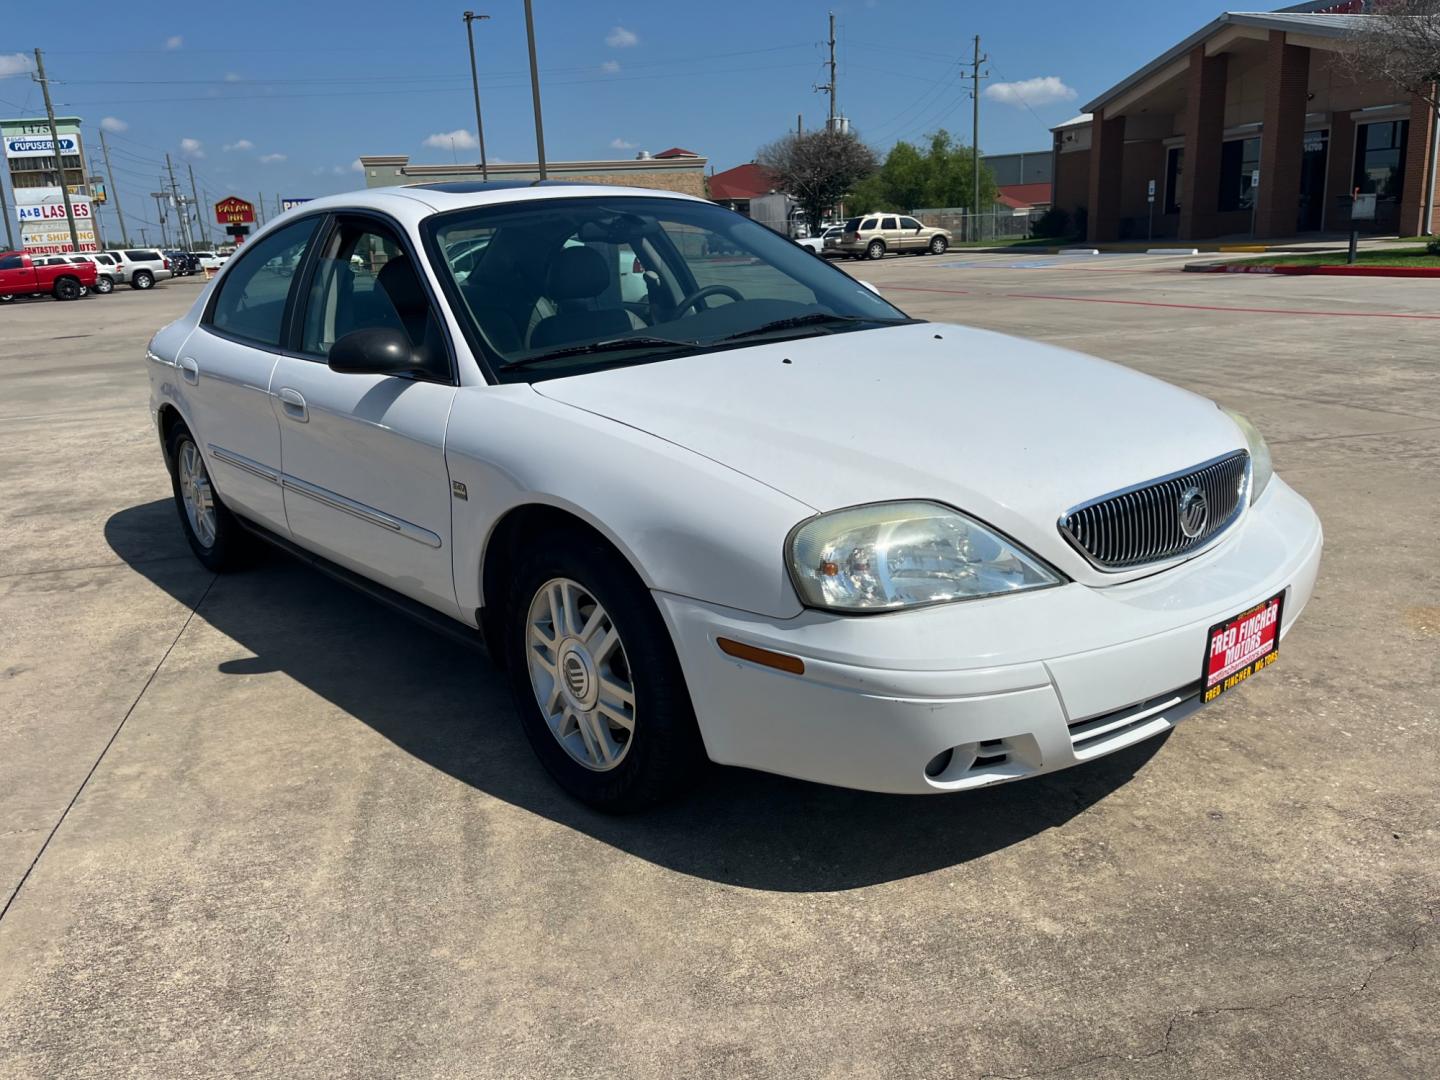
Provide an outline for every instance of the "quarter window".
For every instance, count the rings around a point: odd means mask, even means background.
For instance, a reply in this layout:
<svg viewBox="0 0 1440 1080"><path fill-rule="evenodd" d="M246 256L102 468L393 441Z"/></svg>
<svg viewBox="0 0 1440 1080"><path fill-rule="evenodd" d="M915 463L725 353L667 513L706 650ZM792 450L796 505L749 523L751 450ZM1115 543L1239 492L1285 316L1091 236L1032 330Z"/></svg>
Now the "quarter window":
<svg viewBox="0 0 1440 1080"><path fill-rule="evenodd" d="M897 228L896 218L892 217L885 217L880 227L887 230L893 230Z"/></svg>
<svg viewBox="0 0 1440 1080"><path fill-rule="evenodd" d="M212 308L211 323L218 330L263 345L277 347L281 344L285 307L293 277L302 260L316 227L317 218L308 218L278 230L246 247L245 252L225 276Z"/></svg>

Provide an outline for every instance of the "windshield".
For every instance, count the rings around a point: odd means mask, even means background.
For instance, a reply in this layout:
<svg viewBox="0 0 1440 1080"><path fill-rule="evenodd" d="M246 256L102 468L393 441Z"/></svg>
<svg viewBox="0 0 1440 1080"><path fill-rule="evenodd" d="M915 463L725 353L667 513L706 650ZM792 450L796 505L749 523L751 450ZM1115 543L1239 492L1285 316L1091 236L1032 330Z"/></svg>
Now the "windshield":
<svg viewBox="0 0 1440 1080"><path fill-rule="evenodd" d="M765 341L863 330L912 320L872 291L772 230L710 203L645 195L549 199L491 205L439 215L427 223L432 253L464 329L501 381L531 381L625 364L649 362Z"/></svg>

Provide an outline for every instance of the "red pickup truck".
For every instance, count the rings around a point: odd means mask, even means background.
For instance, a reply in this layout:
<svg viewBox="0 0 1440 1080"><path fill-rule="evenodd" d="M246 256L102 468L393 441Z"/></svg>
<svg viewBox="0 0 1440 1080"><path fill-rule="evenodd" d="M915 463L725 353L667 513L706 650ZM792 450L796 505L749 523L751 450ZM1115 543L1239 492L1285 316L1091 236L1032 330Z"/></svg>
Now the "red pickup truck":
<svg viewBox="0 0 1440 1080"><path fill-rule="evenodd" d="M37 265L27 253L10 251L0 253L0 302L8 302L18 296L49 294L60 300L75 300L95 286L98 271L94 263L69 263L62 265Z"/></svg>

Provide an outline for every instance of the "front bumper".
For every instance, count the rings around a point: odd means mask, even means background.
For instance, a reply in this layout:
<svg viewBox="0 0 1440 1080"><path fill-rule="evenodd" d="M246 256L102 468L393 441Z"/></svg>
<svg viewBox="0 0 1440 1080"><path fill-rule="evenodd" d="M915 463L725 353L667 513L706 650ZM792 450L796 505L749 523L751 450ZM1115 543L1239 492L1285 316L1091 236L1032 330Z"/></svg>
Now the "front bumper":
<svg viewBox="0 0 1440 1080"><path fill-rule="evenodd" d="M813 610L784 621L664 593L655 594L674 639L711 760L852 788L897 793L956 791L1051 772L1119 750L1168 729L1199 706L1198 686L1207 631L1214 623L1284 589L1284 636L1307 604L1316 579L1323 540L1320 522L1307 502L1277 476L1227 539L1194 560L1149 577L1099 589L1077 584L1030 593L866 617L843 617ZM805 672L796 676L720 653L718 636L803 659ZM933 777L925 767L948 750L951 755Z"/></svg>

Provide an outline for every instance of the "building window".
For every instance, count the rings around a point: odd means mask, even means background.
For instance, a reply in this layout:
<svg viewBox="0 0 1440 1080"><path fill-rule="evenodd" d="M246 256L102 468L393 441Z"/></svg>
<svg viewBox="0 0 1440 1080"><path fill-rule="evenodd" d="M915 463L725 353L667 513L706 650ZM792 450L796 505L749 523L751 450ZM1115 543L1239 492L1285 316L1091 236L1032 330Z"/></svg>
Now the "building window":
<svg viewBox="0 0 1440 1080"><path fill-rule="evenodd" d="M1164 210L1165 214L1178 214L1181 208L1181 185L1183 176L1184 150L1183 146L1170 148L1167 153Z"/></svg>
<svg viewBox="0 0 1440 1080"><path fill-rule="evenodd" d="M1402 192L1409 121L1400 120L1359 125L1357 135L1354 186L1363 194L1373 193L1384 199L1398 199Z"/></svg>
<svg viewBox="0 0 1440 1080"><path fill-rule="evenodd" d="M1220 185L1218 209L1222 212L1233 211L1249 211L1254 207L1255 193L1252 183L1254 172L1260 168L1260 138L1256 137L1223 142L1220 169Z"/></svg>

